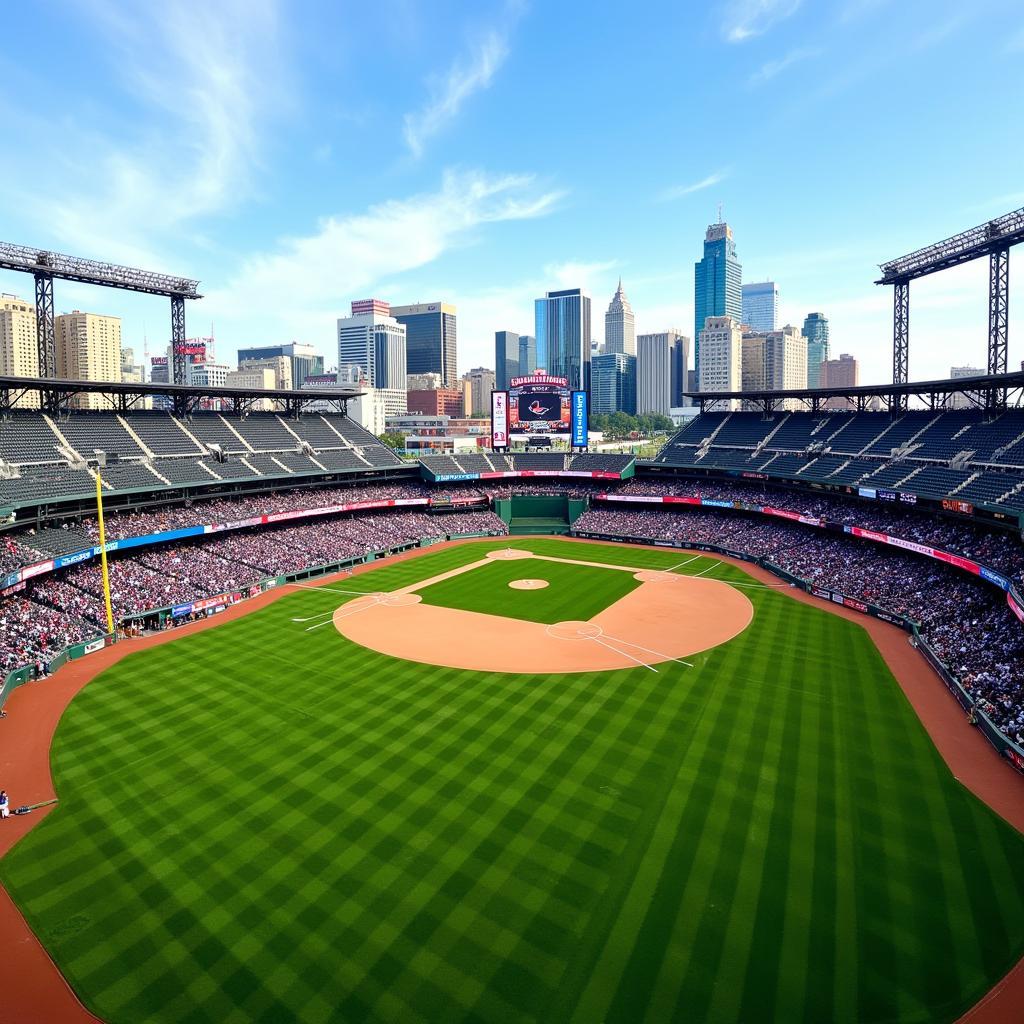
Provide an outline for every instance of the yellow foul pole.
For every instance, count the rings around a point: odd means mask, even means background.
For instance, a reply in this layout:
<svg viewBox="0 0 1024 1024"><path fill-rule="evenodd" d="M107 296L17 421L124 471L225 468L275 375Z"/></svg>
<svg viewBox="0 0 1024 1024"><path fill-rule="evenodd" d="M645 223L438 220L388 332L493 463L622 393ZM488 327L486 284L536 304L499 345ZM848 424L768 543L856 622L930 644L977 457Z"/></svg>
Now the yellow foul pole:
<svg viewBox="0 0 1024 1024"><path fill-rule="evenodd" d="M101 554L102 577L106 616L107 628L108 633L114 634L114 627L111 604L105 536L102 498L100 469L97 465L96 474L96 494L99 534L99 542Z"/></svg>

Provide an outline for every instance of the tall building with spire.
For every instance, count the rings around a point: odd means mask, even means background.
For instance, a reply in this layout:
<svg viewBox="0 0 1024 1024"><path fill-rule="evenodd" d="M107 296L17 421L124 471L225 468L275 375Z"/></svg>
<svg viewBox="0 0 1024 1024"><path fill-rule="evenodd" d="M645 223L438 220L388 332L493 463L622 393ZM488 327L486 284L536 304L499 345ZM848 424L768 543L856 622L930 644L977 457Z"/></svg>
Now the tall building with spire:
<svg viewBox="0 0 1024 1024"><path fill-rule="evenodd" d="M695 373L698 383L702 380L700 361L701 333L709 317L730 317L738 325L742 320L742 266L736 257L736 247L732 230L719 216L719 222L708 226L704 243L703 258L695 264L695 287L694 300L695 310L694 355Z"/></svg>
<svg viewBox="0 0 1024 1024"><path fill-rule="evenodd" d="M605 315L605 341L604 354L624 353L630 355L636 355L635 321L631 305L624 294L620 277L617 289Z"/></svg>

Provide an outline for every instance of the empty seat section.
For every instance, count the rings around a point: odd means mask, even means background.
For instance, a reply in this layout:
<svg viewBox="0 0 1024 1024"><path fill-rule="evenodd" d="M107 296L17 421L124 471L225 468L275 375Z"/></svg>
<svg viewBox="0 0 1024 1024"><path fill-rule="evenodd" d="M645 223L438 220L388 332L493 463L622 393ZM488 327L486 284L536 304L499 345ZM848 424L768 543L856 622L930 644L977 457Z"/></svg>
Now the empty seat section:
<svg viewBox="0 0 1024 1024"><path fill-rule="evenodd" d="M573 457L570 462L569 468L574 471L597 471L621 473L627 468L634 459L633 455L613 455L593 453L585 453Z"/></svg>
<svg viewBox="0 0 1024 1024"><path fill-rule="evenodd" d="M158 489L166 486L143 463L133 462L119 462L105 465L98 470L105 485L114 490L125 490L141 488Z"/></svg>
<svg viewBox="0 0 1024 1024"><path fill-rule="evenodd" d="M955 494L956 498L977 503L995 504L1004 493L1012 490L1020 481L1020 477L1003 473L982 473Z"/></svg>
<svg viewBox="0 0 1024 1024"><path fill-rule="evenodd" d="M225 451L231 453L245 453L249 450L246 446L226 424L217 413L197 413L184 422L190 432L206 445L217 444Z"/></svg>
<svg viewBox="0 0 1024 1024"><path fill-rule="evenodd" d="M768 447L773 450L802 450L814 441L820 440L829 430L826 422L830 417L826 414L815 414L798 412L790 415L782 424L775 435L768 441Z"/></svg>
<svg viewBox="0 0 1024 1024"><path fill-rule="evenodd" d="M802 454L784 453L780 454L769 462L762 464L763 471L771 475L786 477L792 477L797 475L802 467L808 463L810 457Z"/></svg>
<svg viewBox="0 0 1024 1024"><path fill-rule="evenodd" d="M145 454L113 413L98 412L94 413L82 412L72 414L55 422L58 429L79 454L86 458L92 458L96 450L126 456L142 458Z"/></svg>
<svg viewBox="0 0 1024 1024"><path fill-rule="evenodd" d="M148 448L157 456L170 455L201 455L202 451L169 414L162 412L128 413L122 418Z"/></svg>
<svg viewBox="0 0 1024 1024"><path fill-rule="evenodd" d="M467 473L481 473L492 472L489 464L484 456L474 453L459 453L455 456L455 460L460 464Z"/></svg>
<svg viewBox="0 0 1024 1024"><path fill-rule="evenodd" d="M355 452L350 449L336 449L334 450L320 450L315 458L329 471L338 471L364 469L368 468L366 462L362 461Z"/></svg>
<svg viewBox="0 0 1024 1024"><path fill-rule="evenodd" d="M950 491L969 478L971 472L960 470L952 470L947 467L926 466L913 476L906 484L907 489L919 495L940 498L948 495Z"/></svg>
<svg viewBox="0 0 1024 1024"><path fill-rule="evenodd" d="M936 422L927 427L914 442L913 454L915 458L922 458L946 460L950 459L959 452L964 450L964 446L953 436L964 432L972 425L980 421L983 414L978 410L961 410L943 413Z"/></svg>
<svg viewBox="0 0 1024 1024"><path fill-rule="evenodd" d="M198 484L209 484L213 482L213 477L203 469L198 459L180 458L168 458L154 461L154 469L173 485Z"/></svg>
<svg viewBox="0 0 1024 1024"><path fill-rule="evenodd" d="M868 453L884 455L890 454L892 450L900 447L917 433L927 426L936 414L932 412L922 412L914 411L905 414L895 421L891 420L888 429L877 438L868 449Z"/></svg>
<svg viewBox="0 0 1024 1024"><path fill-rule="evenodd" d="M463 470L453 457L445 455L433 455L420 458L420 463L436 476L446 476L463 474Z"/></svg>
<svg viewBox="0 0 1024 1024"><path fill-rule="evenodd" d="M891 422L888 415L876 413L846 413L833 416L827 427L818 433L815 438L836 453L856 454L873 442Z"/></svg>
<svg viewBox="0 0 1024 1024"><path fill-rule="evenodd" d="M330 449L344 447L346 442L321 416L313 414L307 414L296 420L289 420L289 427L316 450L326 448Z"/></svg>
<svg viewBox="0 0 1024 1024"><path fill-rule="evenodd" d="M270 451L295 450L299 444L298 439L288 430L277 416L271 413L255 413L242 418L230 417L230 424L246 441L256 451Z"/></svg>
<svg viewBox="0 0 1024 1024"><path fill-rule="evenodd" d="M797 475L804 478L823 480L847 461L847 457L827 455L819 457L808 463Z"/></svg>
<svg viewBox="0 0 1024 1024"><path fill-rule="evenodd" d="M751 457L753 453L751 449L741 449L721 448L713 446L701 464L720 467L727 469L741 468L746 469L752 468Z"/></svg>
<svg viewBox="0 0 1024 1024"><path fill-rule="evenodd" d="M873 472L859 482L863 486L889 488L894 487L899 481L913 472L919 466L908 461L901 461L884 467Z"/></svg>
<svg viewBox="0 0 1024 1024"><path fill-rule="evenodd" d="M987 462L996 450L1011 445L1024 430L1021 412L1017 410L1010 410L990 421L975 424L957 438L955 443L963 450L973 451L972 462Z"/></svg>
<svg viewBox="0 0 1024 1024"><path fill-rule="evenodd" d="M0 418L0 457L3 461L17 465L50 462L65 462L58 452L60 441L40 414L28 413L15 413L8 417Z"/></svg>
<svg viewBox="0 0 1024 1024"><path fill-rule="evenodd" d="M713 441L716 446L730 447L757 446L778 424L782 414L774 414L766 418L761 412L740 412L731 414Z"/></svg>
<svg viewBox="0 0 1024 1024"><path fill-rule="evenodd" d="M0 504L16 504L54 498L90 496L95 494L95 479L88 471L53 467L35 467L22 471L21 477L9 479L0 479Z"/></svg>
<svg viewBox="0 0 1024 1024"><path fill-rule="evenodd" d="M881 461L862 458L853 458L844 466L829 477L829 481L838 483L851 484L857 481L867 473L873 472L881 465Z"/></svg>
<svg viewBox="0 0 1024 1024"><path fill-rule="evenodd" d="M560 471L565 469L565 455L558 453L541 452L537 453L527 452L525 453L516 453L512 458L515 470L520 471L528 470L535 471Z"/></svg>
<svg viewBox="0 0 1024 1024"><path fill-rule="evenodd" d="M223 463L211 458L199 460L207 466L218 476L223 479L254 478L254 473L237 459L230 459ZM277 475L283 475L279 469Z"/></svg>

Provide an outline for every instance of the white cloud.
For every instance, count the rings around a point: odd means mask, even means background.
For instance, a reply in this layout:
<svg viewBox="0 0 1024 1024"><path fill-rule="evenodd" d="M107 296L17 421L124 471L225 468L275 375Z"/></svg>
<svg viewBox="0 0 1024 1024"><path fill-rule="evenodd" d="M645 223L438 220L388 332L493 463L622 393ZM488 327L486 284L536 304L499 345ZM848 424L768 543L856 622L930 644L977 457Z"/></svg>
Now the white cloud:
<svg viewBox="0 0 1024 1024"><path fill-rule="evenodd" d="M740 43L766 32L779 22L793 15L801 4L801 0L728 0L725 10L722 25L722 35L729 43Z"/></svg>
<svg viewBox="0 0 1024 1024"><path fill-rule="evenodd" d="M187 221L228 208L252 192L250 172L259 163L262 122L277 108L285 91L279 56L284 45L276 0L228 0L212 5L196 0L127 7L105 0L81 0L82 12L103 32L112 72L124 80L124 94L144 111L130 131L119 135L121 125L115 112L101 109L91 122L80 118L57 136L44 166L57 180L36 192L46 198L28 212L68 247L117 259L147 259L151 237L181 228ZM22 164L16 172L24 181L38 180L38 169ZM40 153L26 146L34 163Z"/></svg>
<svg viewBox="0 0 1024 1024"><path fill-rule="evenodd" d="M614 260L599 262L586 262L570 260L565 262L547 264L544 268L545 290L553 290L578 287L593 295L599 284L606 284L608 272L614 269L619 264ZM612 292L607 296L610 301Z"/></svg>
<svg viewBox="0 0 1024 1024"><path fill-rule="evenodd" d="M821 51L816 48L799 48L791 51L782 57L765 63L748 78L748 85L760 85L772 79L795 64L819 55Z"/></svg>
<svg viewBox="0 0 1024 1024"><path fill-rule="evenodd" d="M427 141L458 115L462 106L474 93L487 88L508 55L508 47L506 37L498 31L491 31L481 38L472 48L470 53L456 61L442 79L434 84L429 102L419 111L404 116L404 133L407 144L415 157L421 157Z"/></svg>
<svg viewBox="0 0 1024 1024"><path fill-rule="evenodd" d="M260 329L267 337L284 332L326 339L333 335L333 320L347 311L349 300L362 297L396 276L432 263L448 250L472 243L476 229L491 223L529 219L547 215L555 209L563 193L540 188L533 177L525 175L488 176L480 172L447 171L438 190L376 204L364 212L326 217L312 235L282 240L275 250L249 258L225 288L207 293L203 312L220 323L251 324L254 310L260 311Z"/></svg>
<svg viewBox="0 0 1024 1024"><path fill-rule="evenodd" d="M717 171L694 183L669 187L661 192L657 198L659 202L671 201L713 186L721 182L727 175L727 171Z"/></svg>

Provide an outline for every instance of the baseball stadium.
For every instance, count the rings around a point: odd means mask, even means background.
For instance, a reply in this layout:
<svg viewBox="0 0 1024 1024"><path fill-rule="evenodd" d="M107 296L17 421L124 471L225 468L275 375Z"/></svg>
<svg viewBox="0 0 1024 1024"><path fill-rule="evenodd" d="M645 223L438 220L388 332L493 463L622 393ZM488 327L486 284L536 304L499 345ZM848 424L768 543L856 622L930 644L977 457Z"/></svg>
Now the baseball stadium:
<svg viewBox="0 0 1024 1024"><path fill-rule="evenodd" d="M867 412L870 387L844 392L849 408L827 408L825 391L793 410L766 393L760 411L700 411L649 462L620 454L487 450L404 462L345 413L350 393L272 392L280 412L256 411L253 393L216 391L175 386L0 380L2 779L13 812L0 828L0 1021L146 1022L634 1022L701 1021L988 1022L1020 1019L1024 981L1024 408L1024 373L875 389L889 405ZM965 388L1009 400L959 409L947 399ZM38 409L18 407L27 385L39 392ZM109 408L74 408L83 391ZM140 401L160 391L165 409ZM912 389L925 409L900 400Z"/></svg>

